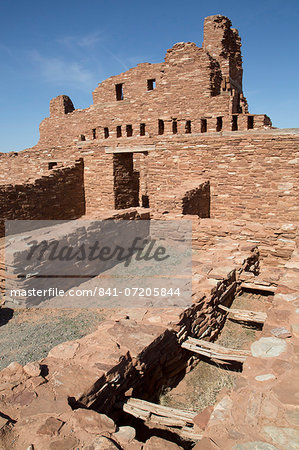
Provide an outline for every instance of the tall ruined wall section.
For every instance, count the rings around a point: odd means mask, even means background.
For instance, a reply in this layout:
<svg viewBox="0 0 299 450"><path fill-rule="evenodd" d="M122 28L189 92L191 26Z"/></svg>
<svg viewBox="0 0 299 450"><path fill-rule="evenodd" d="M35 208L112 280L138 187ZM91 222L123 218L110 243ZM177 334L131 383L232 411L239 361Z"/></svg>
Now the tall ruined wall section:
<svg viewBox="0 0 299 450"><path fill-rule="evenodd" d="M230 87L234 87L242 94L242 80L243 72L242 67L241 44L241 40L237 29L231 29L231 22L228 18L218 15L220 16L210 16L205 19L204 24L204 36L203 49L219 62L223 78L223 82L230 83Z"/></svg>
<svg viewBox="0 0 299 450"><path fill-rule="evenodd" d="M203 49L192 43L177 43L166 53L165 62L158 64L143 63L119 75L111 77L99 84L93 93L93 105L83 110L75 110L71 100L66 96L59 96L50 102L50 117L45 119L40 126L40 135L39 148L53 146L70 145L79 140L99 140L104 139L110 144L134 136L140 137L141 142L145 137L154 138L163 134L178 134L253 128L263 128L272 124L267 116L257 116L249 125L247 103L242 91L242 63L240 38L237 31L231 28L231 21L223 16L210 16L205 20Z"/></svg>
<svg viewBox="0 0 299 450"><path fill-rule="evenodd" d="M84 183L83 160L71 165L54 170L50 170L48 174L29 182L17 183L10 182L0 185L0 236L4 235L4 221L17 219L28 220L44 220L73 219L78 218L85 213L85 206ZM27 169L30 173L30 164L27 164Z"/></svg>

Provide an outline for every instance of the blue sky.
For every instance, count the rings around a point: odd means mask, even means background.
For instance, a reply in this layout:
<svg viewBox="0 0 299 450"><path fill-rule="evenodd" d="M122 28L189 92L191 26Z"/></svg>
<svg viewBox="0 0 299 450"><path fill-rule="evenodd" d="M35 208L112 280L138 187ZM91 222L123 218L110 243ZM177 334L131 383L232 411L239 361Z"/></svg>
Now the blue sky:
<svg viewBox="0 0 299 450"><path fill-rule="evenodd" d="M30 0L2 0L0 4L1 27L0 32L0 54L1 60L0 83L0 125L1 129L0 152L16 151L35 145L39 138L38 127L42 119L48 115L50 99L60 94L69 95L76 108L87 108L92 102L91 92L101 80L124 71L140 62L162 62L167 49L177 42L192 41L201 47L203 38L203 20L207 15L220 14L228 16L241 35L244 64L244 93L248 100L250 113L267 113L271 118L275 127L299 127L298 86L299 60L298 56L299 0L289 0L206 1L151 0L143 1L61 0L42 1Z"/></svg>

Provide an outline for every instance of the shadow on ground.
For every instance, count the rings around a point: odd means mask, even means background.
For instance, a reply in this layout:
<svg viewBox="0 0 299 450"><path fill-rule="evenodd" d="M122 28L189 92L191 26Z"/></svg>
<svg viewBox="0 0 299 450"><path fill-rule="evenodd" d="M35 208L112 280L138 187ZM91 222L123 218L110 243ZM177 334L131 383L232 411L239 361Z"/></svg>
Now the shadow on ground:
<svg viewBox="0 0 299 450"><path fill-rule="evenodd" d="M5 307L0 309L0 327L7 324L12 318L14 314L14 310L10 308L5 308Z"/></svg>

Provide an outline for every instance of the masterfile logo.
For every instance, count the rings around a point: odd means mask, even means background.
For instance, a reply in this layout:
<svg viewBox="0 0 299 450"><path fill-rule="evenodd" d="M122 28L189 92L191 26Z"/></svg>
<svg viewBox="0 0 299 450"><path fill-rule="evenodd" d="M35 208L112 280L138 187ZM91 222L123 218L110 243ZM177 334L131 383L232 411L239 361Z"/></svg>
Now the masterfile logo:
<svg viewBox="0 0 299 450"><path fill-rule="evenodd" d="M191 303L191 252L192 225L190 220L119 220L89 221L80 219L71 221L6 221L6 236L5 253L8 275L6 282L6 298L13 302L22 306L57 307L165 307L176 306L185 307Z"/></svg>

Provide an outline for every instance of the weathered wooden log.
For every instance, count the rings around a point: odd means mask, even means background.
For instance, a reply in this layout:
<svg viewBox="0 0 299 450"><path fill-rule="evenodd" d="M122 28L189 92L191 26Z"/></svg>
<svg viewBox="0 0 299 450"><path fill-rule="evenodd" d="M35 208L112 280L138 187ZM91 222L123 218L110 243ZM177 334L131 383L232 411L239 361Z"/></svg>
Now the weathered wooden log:
<svg viewBox="0 0 299 450"><path fill-rule="evenodd" d="M178 409L152 403L144 400L133 398L129 398L126 404L127 405L153 413L158 414L162 416L169 417L175 416L180 417L191 420L197 415L197 412L185 410Z"/></svg>
<svg viewBox="0 0 299 450"><path fill-rule="evenodd" d="M249 310L244 310L228 308L222 305L219 305L218 308L223 310L224 311L229 313L236 320L244 321L248 322L263 323L265 322L267 318L267 314L263 312L257 312Z"/></svg>
<svg viewBox="0 0 299 450"><path fill-rule="evenodd" d="M258 284L256 283L242 282L241 284L241 288L247 289L256 291L254 290L265 292L270 292L274 294L275 293L277 288L275 286L271 285Z"/></svg>
<svg viewBox="0 0 299 450"><path fill-rule="evenodd" d="M152 424L176 433L183 438L197 440L202 439L202 434L197 432L195 429L195 425L193 419L198 413L193 411L183 410L160 405L134 398L129 398L126 403L122 404L122 409L135 417L143 420L148 424Z"/></svg>
<svg viewBox="0 0 299 450"><path fill-rule="evenodd" d="M222 361L230 361L243 362L246 360L247 356L251 355L251 352L246 350L239 350L228 348L206 341L189 337L185 342L180 345L184 348L197 354L205 356L212 359L218 359Z"/></svg>
<svg viewBox="0 0 299 450"><path fill-rule="evenodd" d="M180 436L182 436L184 438L194 440L201 440L203 436L203 433L198 433L194 431L184 427L181 431L180 429Z"/></svg>

